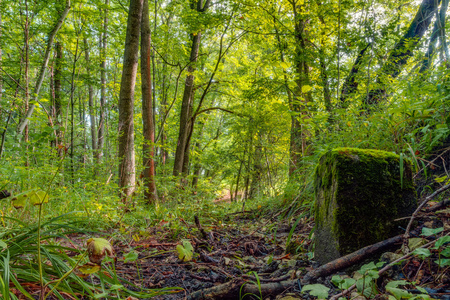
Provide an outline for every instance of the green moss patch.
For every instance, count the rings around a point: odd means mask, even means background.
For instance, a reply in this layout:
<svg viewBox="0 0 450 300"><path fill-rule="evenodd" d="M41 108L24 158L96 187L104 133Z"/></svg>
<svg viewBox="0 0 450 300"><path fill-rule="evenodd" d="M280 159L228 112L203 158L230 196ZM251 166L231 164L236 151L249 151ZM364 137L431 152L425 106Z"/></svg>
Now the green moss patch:
<svg viewBox="0 0 450 300"><path fill-rule="evenodd" d="M386 151L346 148L337 148L328 152L322 156L315 172L315 192L316 196L315 211L316 230L315 235L315 259L321 263L325 263L339 257L398 234L400 223L393 220L407 216L413 212L417 205L416 195L412 178L411 163L403 160L403 172L400 172L400 156Z"/></svg>

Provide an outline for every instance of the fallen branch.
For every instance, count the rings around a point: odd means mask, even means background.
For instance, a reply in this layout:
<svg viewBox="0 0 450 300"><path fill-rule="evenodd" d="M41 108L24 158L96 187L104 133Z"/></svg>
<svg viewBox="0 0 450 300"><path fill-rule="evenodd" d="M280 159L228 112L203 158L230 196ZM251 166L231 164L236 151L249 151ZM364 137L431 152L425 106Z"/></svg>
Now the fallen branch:
<svg viewBox="0 0 450 300"><path fill-rule="evenodd" d="M445 208L448 206L450 206L450 199L446 199L448 200L444 200L436 204L431 207L427 208L425 211L426 213L435 212L438 210Z"/></svg>
<svg viewBox="0 0 450 300"><path fill-rule="evenodd" d="M410 230L413 222L416 216L424 206L427 203L436 196L450 188L450 184L448 184L440 188L430 195L424 199L411 216L410 220L403 236L403 241L404 251L409 252L408 241L409 236L410 238Z"/></svg>
<svg viewBox="0 0 450 300"><path fill-rule="evenodd" d="M192 293L186 298L189 300L210 300L241 299L241 296L248 294L253 294L259 296L265 297L278 295L295 284L296 280L292 280L277 282L263 283L258 286L252 282L246 281L242 279L233 279L232 281L213 287Z"/></svg>
<svg viewBox="0 0 450 300"><path fill-rule="evenodd" d="M391 268L399 262L406 259L413 254L409 253L399 258L388 264L378 271L378 275L382 274ZM342 292L331 297L330 300L335 300L348 294L356 287L356 283L355 283L347 289ZM435 243L434 239L433 241L430 242L418 248L427 248Z"/></svg>
<svg viewBox="0 0 450 300"><path fill-rule="evenodd" d="M399 235L394 237L393 237L375 244L367 246L354 252L334 260L320 267L309 272L303 277L302 282L303 284L307 284L311 282L311 281L320 277L324 277L332 274L338 271L349 267L360 262L365 259L377 253L379 253L393 246L397 243L402 242L403 235Z"/></svg>

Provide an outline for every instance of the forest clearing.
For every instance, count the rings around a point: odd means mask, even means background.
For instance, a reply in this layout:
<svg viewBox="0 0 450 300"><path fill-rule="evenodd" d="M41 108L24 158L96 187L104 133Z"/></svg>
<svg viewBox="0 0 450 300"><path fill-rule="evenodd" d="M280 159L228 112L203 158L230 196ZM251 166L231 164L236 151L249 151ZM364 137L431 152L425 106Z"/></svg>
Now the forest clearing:
<svg viewBox="0 0 450 300"><path fill-rule="evenodd" d="M281 300L304 299L450 299L450 114L450 74L447 13L449 0L219 0L17 0L1 0L0 5L0 247L0 299L274 299Z"/></svg>

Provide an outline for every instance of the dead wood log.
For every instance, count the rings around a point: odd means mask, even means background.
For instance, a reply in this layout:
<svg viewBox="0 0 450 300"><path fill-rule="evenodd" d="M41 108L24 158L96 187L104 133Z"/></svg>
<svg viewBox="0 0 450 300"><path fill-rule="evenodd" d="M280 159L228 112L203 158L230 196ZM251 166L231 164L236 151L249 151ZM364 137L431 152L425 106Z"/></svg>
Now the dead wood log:
<svg viewBox="0 0 450 300"><path fill-rule="evenodd" d="M349 254L334 260L315 269L309 272L303 277L302 282L303 284L307 284L314 280L318 278L327 276L356 264L367 258L383 251L393 246L398 243L402 242L403 235L399 235L394 237L393 237L375 244L367 246L361 249Z"/></svg>
<svg viewBox="0 0 450 300"><path fill-rule="evenodd" d="M279 295L287 289L294 286L297 280L292 280L277 282L263 283L259 286L251 282L240 279L233 279L232 281L213 287L195 292L188 295L187 299L190 300L239 300L244 294L253 294L257 296L267 297L273 295Z"/></svg>
<svg viewBox="0 0 450 300"><path fill-rule="evenodd" d="M435 212L441 209L443 209L450 205L450 199L446 199L426 209L425 210L426 213Z"/></svg>

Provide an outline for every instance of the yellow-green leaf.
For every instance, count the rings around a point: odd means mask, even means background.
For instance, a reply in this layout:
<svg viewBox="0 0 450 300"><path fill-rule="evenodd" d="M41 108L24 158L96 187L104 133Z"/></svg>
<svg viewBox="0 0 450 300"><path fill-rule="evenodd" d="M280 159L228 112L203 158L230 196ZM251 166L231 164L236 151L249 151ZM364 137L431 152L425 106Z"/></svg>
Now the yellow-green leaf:
<svg viewBox="0 0 450 300"><path fill-rule="evenodd" d="M303 87L302 85L301 91L302 89L302 93L306 93L312 90L312 87L308 85L304 85Z"/></svg>
<svg viewBox="0 0 450 300"><path fill-rule="evenodd" d="M113 248L110 243L106 239L100 238L90 238L87 242L87 247L89 258L89 260L93 263L100 265L106 254L110 257L114 257L114 252Z"/></svg>
<svg viewBox="0 0 450 300"><path fill-rule="evenodd" d="M95 264L94 265L88 263L78 267L78 270L82 272L82 273L86 275L88 274L92 274L98 272L100 270L100 266Z"/></svg>
<svg viewBox="0 0 450 300"><path fill-rule="evenodd" d="M177 245L176 250L177 250L179 259L185 262L192 260L193 256L193 248L191 244L188 240L183 240L183 245Z"/></svg>

